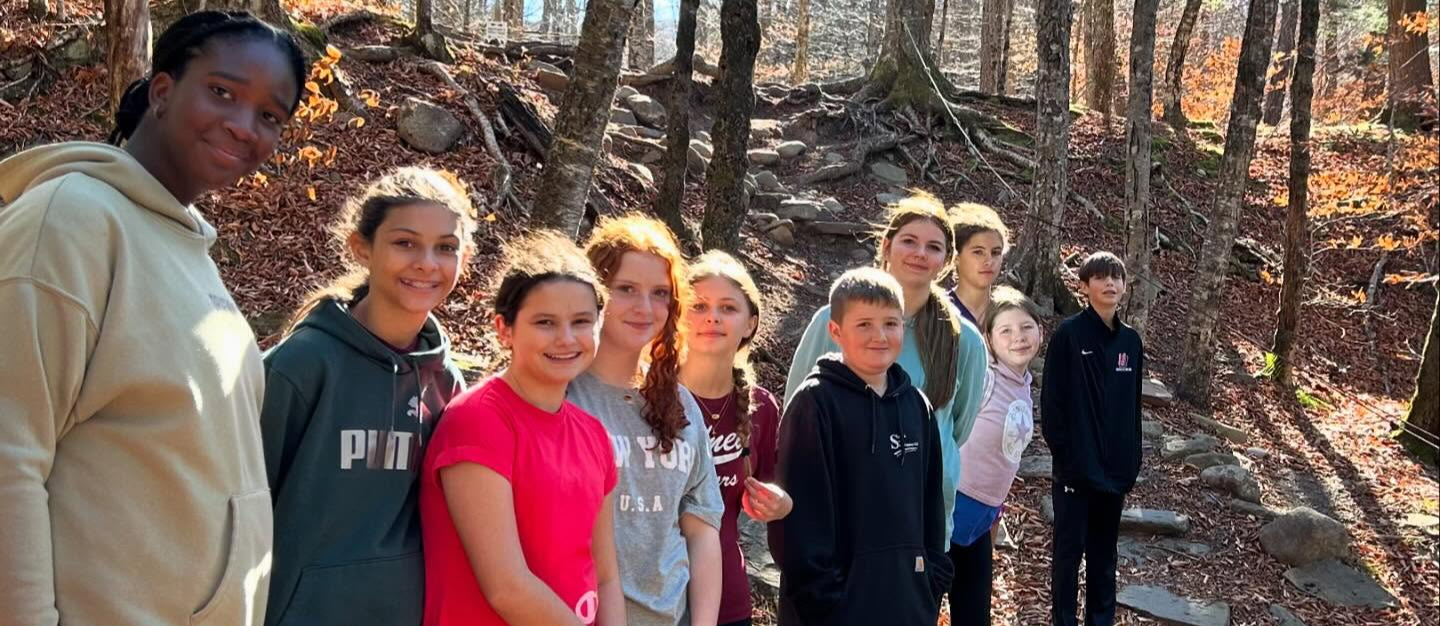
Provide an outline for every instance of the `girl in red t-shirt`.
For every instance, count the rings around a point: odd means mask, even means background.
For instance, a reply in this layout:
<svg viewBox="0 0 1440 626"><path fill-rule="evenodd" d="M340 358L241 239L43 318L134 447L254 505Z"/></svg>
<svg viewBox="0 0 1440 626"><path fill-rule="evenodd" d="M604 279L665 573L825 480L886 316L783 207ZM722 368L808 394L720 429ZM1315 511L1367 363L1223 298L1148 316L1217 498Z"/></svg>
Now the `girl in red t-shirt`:
<svg viewBox="0 0 1440 626"><path fill-rule="evenodd" d="M785 518L794 502L774 481L779 405L771 393L756 384L748 353L758 330L761 297L755 282L740 262L722 251L711 251L698 258L686 274L694 298L685 316L687 355L680 369L680 381L693 393L703 412L725 507L720 533L723 561L723 581L719 620L721 626L750 625L752 608L744 555L739 544L739 511L743 508L752 519L764 523Z"/></svg>
<svg viewBox="0 0 1440 626"><path fill-rule="evenodd" d="M495 290L494 323L500 343L510 351L511 362L503 372L456 398L446 410L446 418L437 429L424 464L420 499L427 580L424 616L425 626L625 624L625 611L614 543L612 494L617 478L611 442L600 422L565 399L568 384L589 366L594 356L604 289L589 263L572 242L552 233L527 237L508 249L509 265Z"/></svg>

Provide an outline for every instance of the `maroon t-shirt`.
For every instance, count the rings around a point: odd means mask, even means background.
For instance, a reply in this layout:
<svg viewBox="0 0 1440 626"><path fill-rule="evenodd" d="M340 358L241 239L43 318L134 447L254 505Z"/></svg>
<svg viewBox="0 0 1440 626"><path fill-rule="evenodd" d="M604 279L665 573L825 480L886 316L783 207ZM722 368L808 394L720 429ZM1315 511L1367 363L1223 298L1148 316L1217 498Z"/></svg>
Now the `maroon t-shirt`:
<svg viewBox="0 0 1440 626"><path fill-rule="evenodd" d="M715 399L696 397L704 415L725 510L720 531L720 538L723 557L723 586L718 622L723 624L751 618L752 610L745 560L739 543L738 518L742 511L742 497L745 490L745 454L737 432L738 408L732 393L732 397ZM780 416L778 403L770 391L755 386L752 395L752 409L748 459L753 477L764 482L774 482L778 425Z"/></svg>

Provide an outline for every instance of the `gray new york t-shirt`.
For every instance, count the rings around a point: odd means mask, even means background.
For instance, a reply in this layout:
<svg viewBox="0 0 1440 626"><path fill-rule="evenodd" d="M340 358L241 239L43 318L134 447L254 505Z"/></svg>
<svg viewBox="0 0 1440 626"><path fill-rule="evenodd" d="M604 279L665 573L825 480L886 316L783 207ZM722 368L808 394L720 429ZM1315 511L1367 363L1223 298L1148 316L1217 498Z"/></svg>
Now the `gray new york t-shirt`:
<svg viewBox="0 0 1440 626"><path fill-rule="evenodd" d="M661 454L655 435L642 416L643 398L636 389L623 389L607 385L587 372L575 379L568 387L568 400L600 420L612 439L619 478L614 493L615 539L629 625L634 626L674 626L680 623L687 609L687 589L690 576L687 546L680 529L680 517L687 513L718 529L724 509L700 408L688 390L680 388L682 407L689 423L668 454Z"/></svg>

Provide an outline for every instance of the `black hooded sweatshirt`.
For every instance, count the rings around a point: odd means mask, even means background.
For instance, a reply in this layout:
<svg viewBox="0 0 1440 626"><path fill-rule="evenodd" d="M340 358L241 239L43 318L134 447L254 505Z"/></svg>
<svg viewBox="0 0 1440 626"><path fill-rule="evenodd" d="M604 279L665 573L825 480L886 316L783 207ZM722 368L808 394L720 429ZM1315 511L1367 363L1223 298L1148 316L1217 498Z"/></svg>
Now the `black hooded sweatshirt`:
<svg viewBox="0 0 1440 626"><path fill-rule="evenodd" d="M427 318L414 349L401 353L388 346L352 317L346 306L332 299L318 304L289 336L265 354L267 384L261 419L266 465L274 506L274 556L265 626L418 626L423 618L424 580L418 498L424 448L447 402L463 389L463 377L448 356L449 342L434 317Z"/></svg>
<svg viewBox="0 0 1440 626"><path fill-rule="evenodd" d="M1043 436L1054 457L1054 476L1058 484L1124 495L1134 486L1141 463L1140 405L1144 362L1144 349L1139 335L1116 317L1114 329L1106 325L1093 308L1087 307L1084 311L1062 321L1051 338L1046 356L1041 397L1041 424Z"/></svg>
<svg viewBox="0 0 1440 626"><path fill-rule="evenodd" d="M898 364L889 367L885 393L879 396L835 355L823 356L792 398L782 418L778 446L778 482L794 499L794 509L784 520L771 524L781 568L781 625L933 625L937 621L940 595L948 588L953 571L946 555L927 546L944 545L945 526L939 433L928 401Z"/></svg>

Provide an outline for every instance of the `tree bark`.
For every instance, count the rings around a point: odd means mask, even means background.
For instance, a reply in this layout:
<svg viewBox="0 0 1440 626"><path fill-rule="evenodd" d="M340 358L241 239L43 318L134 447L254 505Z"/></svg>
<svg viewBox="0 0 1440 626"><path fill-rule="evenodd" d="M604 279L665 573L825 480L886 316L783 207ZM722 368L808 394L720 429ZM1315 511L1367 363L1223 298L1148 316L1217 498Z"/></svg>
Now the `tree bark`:
<svg viewBox="0 0 1440 626"><path fill-rule="evenodd" d="M1425 105L1434 101L1435 94L1428 48L1428 30L1421 29L1416 33L1406 27L1406 21L1415 19L1417 14L1425 14L1425 0L1387 0L1389 80L1395 125L1402 128L1413 128L1430 120L1423 120Z"/></svg>
<svg viewBox="0 0 1440 626"><path fill-rule="evenodd" d="M1249 177L1248 172L1253 153L1266 72L1270 59L1276 15L1276 0L1250 0L1245 32L1243 36L1217 189L1204 243L1193 282L1177 392L1178 396L1198 406L1208 405L1209 399L1216 319L1221 301L1228 266Z"/></svg>
<svg viewBox="0 0 1440 626"><path fill-rule="evenodd" d="M1006 77L1008 65L1011 26L1014 9L1014 0L982 0L982 24L980 34L980 68L979 87L982 92L997 95L1004 95L1006 91Z"/></svg>
<svg viewBox="0 0 1440 626"><path fill-rule="evenodd" d="M445 37L434 28L434 0L416 0L415 5L415 31L412 35L413 42L425 57L448 64L454 64L455 60Z"/></svg>
<svg viewBox="0 0 1440 626"><path fill-rule="evenodd" d="M1425 449L1430 456L1435 454L1435 436L1440 433L1440 322L1440 291L1437 291L1436 308L1433 313L1416 381L1416 389L1411 399L1410 406L1403 419L1408 428L1400 433L1401 440L1413 443L1416 449Z"/></svg>
<svg viewBox="0 0 1440 626"><path fill-rule="evenodd" d="M148 2L144 0L106 0L104 4L104 19L107 32L107 64L110 81L109 110L113 116L127 87L134 81L144 77L149 69L151 56L151 25Z"/></svg>
<svg viewBox="0 0 1440 626"><path fill-rule="evenodd" d="M655 13L653 0L639 0L634 16L633 35L630 46L629 67L644 71L655 65Z"/></svg>
<svg viewBox="0 0 1440 626"><path fill-rule="evenodd" d="M507 26L510 40L514 41L524 39L525 35L524 30L524 4L523 0L503 0L504 20Z"/></svg>
<svg viewBox="0 0 1440 626"><path fill-rule="evenodd" d="M1327 104L1338 80L1340 65L1338 25L1343 9L1340 0L1325 0L1325 8L1323 42L1324 54L1320 63L1320 74L1317 100L1320 105L1316 107L1315 115L1323 117L1327 110Z"/></svg>
<svg viewBox="0 0 1440 626"><path fill-rule="evenodd" d="M1070 117L1070 37L1072 16L1070 0L1038 0L1036 8L1036 42L1038 69L1035 85L1037 108L1035 139L1035 160L1038 165L1032 186L1031 204L1023 228L1025 235L1019 251L1018 273L1023 291L1043 309L1059 312L1069 292L1060 275L1059 236L1068 194L1068 141Z"/></svg>
<svg viewBox="0 0 1440 626"><path fill-rule="evenodd" d="M693 250L696 246L695 236L682 217L688 166L690 105L693 77L693 61L697 15L699 0L680 0L676 32L676 49L667 123L666 154L663 161L661 186L655 202L655 212L678 237L686 248Z"/></svg>
<svg viewBox="0 0 1440 626"><path fill-rule="evenodd" d="M1195 26L1199 16L1201 7L1201 0L1186 0L1180 23L1177 28L1166 67L1165 86L1162 90L1164 120L1175 130L1184 129L1188 123L1182 108L1183 77L1186 57Z"/></svg>
<svg viewBox="0 0 1440 626"><path fill-rule="evenodd" d="M748 198L744 192L744 181L748 168L747 145L754 104L753 82L755 59L760 47L760 31L755 0L723 0L721 7L722 52L720 62L720 77L715 81L716 113L712 129L714 153L707 171L706 205L701 238L705 248L739 252L739 232L748 209Z"/></svg>
<svg viewBox="0 0 1440 626"><path fill-rule="evenodd" d="M1274 125L1278 124L1282 116L1286 93L1286 87L1293 66L1296 42L1296 26L1299 0L1286 0L1282 8L1277 37L1277 59L1274 72L1271 76L1263 107L1262 120L1265 124Z"/></svg>
<svg viewBox="0 0 1440 626"><path fill-rule="evenodd" d="M869 9L865 14L866 22L865 55L874 56L880 47L883 36L884 19L879 19L877 24L877 16L880 16L885 5L882 0L870 0Z"/></svg>
<svg viewBox="0 0 1440 626"><path fill-rule="evenodd" d="M1114 0L1087 0L1084 21L1084 53L1086 70L1085 103L1090 109L1104 113L1108 117L1114 109L1113 102L1115 75L1115 53Z"/></svg>
<svg viewBox="0 0 1440 626"><path fill-rule="evenodd" d="M808 75L808 56L810 28L810 0L798 0L795 46L796 46L795 56L791 72L791 83L796 84L804 83Z"/></svg>
<svg viewBox="0 0 1440 626"><path fill-rule="evenodd" d="M942 93L948 90L950 81L939 72L934 62L930 44L935 5L929 0L890 0L887 7L885 28L880 55L869 73L867 89L876 94L886 94L885 104L893 109L911 106L918 110L941 110L940 95L935 92L938 84Z"/></svg>
<svg viewBox="0 0 1440 626"><path fill-rule="evenodd" d="M46 18L50 15L50 10L48 0L29 0L28 5L28 10L31 17L37 20Z"/></svg>
<svg viewBox="0 0 1440 626"><path fill-rule="evenodd" d="M577 235L594 169L598 160L620 69L620 62L635 5L632 0L590 0L575 51L573 76L561 99L554 122L554 136L534 202L533 221L536 225L556 229L572 237Z"/></svg>
<svg viewBox="0 0 1440 626"><path fill-rule="evenodd" d="M1127 138L1128 154L1126 176L1127 235L1125 261L1129 275L1133 276L1126 306L1126 321L1144 338L1150 311L1157 291L1151 277L1150 265L1155 242L1155 226L1149 220L1152 137L1153 68L1158 0L1135 0L1130 52L1127 113Z"/></svg>
<svg viewBox="0 0 1440 626"><path fill-rule="evenodd" d="M1285 225L1284 262L1280 300L1272 351L1276 358L1274 377L1283 384L1290 383L1293 351L1300 320L1304 288L1309 275L1310 235L1308 220L1308 181L1311 159L1310 135L1312 120L1311 110L1316 59L1316 44L1319 16L1319 0L1300 0L1299 38L1291 87L1290 168L1288 185L1289 203Z"/></svg>

